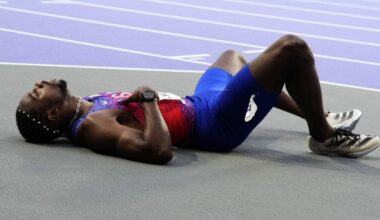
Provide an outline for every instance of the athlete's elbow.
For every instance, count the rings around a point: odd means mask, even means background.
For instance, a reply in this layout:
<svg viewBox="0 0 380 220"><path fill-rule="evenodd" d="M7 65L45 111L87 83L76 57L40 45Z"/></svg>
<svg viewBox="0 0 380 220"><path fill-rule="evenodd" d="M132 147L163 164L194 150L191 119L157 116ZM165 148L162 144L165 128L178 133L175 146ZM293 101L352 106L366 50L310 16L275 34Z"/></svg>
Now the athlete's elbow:
<svg viewBox="0 0 380 220"><path fill-rule="evenodd" d="M162 142L160 143L146 143L145 147L140 148L141 150L141 154L145 156L144 157L148 163L157 164L166 164L173 159L173 152L171 146L171 142L167 143L168 142Z"/></svg>
<svg viewBox="0 0 380 220"><path fill-rule="evenodd" d="M149 142L146 144L150 147L145 148L147 154L151 156L149 157L152 158L152 162L156 164L166 164L170 161L171 161L173 157L173 152L170 137L165 139L161 139L161 141L157 142Z"/></svg>
<svg viewBox="0 0 380 220"><path fill-rule="evenodd" d="M153 153L151 157L151 162L155 164L158 164L163 165L168 163L172 160L173 156L173 151L169 148L167 149L158 151Z"/></svg>

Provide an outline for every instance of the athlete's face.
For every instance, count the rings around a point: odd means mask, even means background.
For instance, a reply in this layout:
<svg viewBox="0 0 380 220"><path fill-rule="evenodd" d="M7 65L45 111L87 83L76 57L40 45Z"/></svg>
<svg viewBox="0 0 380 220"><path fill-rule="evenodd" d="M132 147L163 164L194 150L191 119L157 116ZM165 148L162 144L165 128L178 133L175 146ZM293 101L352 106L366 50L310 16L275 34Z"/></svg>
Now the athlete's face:
<svg viewBox="0 0 380 220"><path fill-rule="evenodd" d="M66 97L70 95L68 90L66 81L53 79L48 81L40 81L35 83L31 91L25 94L22 98L19 105L20 108L26 111L30 111L31 110L36 111L42 113L52 106L63 102L66 98Z"/></svg>

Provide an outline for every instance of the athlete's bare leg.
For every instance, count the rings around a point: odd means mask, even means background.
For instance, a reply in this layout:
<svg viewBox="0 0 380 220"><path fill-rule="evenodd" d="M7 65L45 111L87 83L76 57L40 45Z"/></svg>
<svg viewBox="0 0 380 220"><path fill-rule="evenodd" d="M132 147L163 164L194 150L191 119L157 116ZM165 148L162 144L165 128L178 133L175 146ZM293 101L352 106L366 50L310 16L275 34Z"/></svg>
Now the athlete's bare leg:
<svg viewBox="0 0 380 220"><path fill-rule="evenodd" d="M225 70L233 75L235 75L243 66L247 64L247 61L244 59L245 58L235 51L231 50L226 50L228 51L223 52L219 57L210 67L211 68L220 68ZM295 102L286 92L282 91L279 96L278 100L275 106L275 107L290 113L298 116L302 118L304 118L302 111L299 108Z"/></svg>
<svg viewBox="0 0 380 220"><path fill-rule="evenodd" d="M233 75L235 75L243 66L247 64L247 62L238 52L231 50L225 50L218 58L209 68L218 68L223 69L229 73Z"/></svg>
<svg viewBox="0 0 380 220"><path fill-rule="evenodd" d="M252 74L261 86L269 92L277 95L281 94L284 85L286 85L287 90L303 114L308 124L310 134L318 141L323 141L334 135L335 130L327 123L323 108L321 91L318 77L315 68L313 55L306 43L301 39L292 35L286 35L278 40L267 49L256 59L249 63L249 67Z"/></svg>
<svg viewBox="0 0 380 220"><path fill-rule="evenodd" d="M274 107L275 107L282 110L300 117L305 119L304 115L294 100L289 96L287 92L283 91L281 91L281 92L277 101L277 102Z"/></svg>

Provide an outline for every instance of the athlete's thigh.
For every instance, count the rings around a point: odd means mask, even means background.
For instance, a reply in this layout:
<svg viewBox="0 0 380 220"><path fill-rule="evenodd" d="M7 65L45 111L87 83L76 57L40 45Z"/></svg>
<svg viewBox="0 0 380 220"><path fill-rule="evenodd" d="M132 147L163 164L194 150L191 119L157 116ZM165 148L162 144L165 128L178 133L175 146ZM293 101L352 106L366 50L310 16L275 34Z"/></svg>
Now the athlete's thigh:
<svg viewBox="0 0 380 220"><path fill-rule="evenodd" d="M219 94L213 106L216 118L219 120L222 126L226 128L235 140L236 144L240 144L249 134L262 120L267 114L277 101L277 96L268 92L259 85L257 81L252 75L247 65L241 69L228 84L224 90Z"/></svg>
<svg viewBox="0 0 380 220"><path fill-rule="evenodd" d="M206 70L206 72L202 75L197 84L195 88L194 95L197 96L201 97L205 97L209 96L210 93L219 92L223 91L224 90L226 86L233 77L231 74L222 69L218 68L211 68Z"/></svg>
<svg viewBox="0 0 380 220"><path fill-rule="evenodd" d="M219 57L205 72L201 77L198 82L195 88L194 94L200 96L204 94L208 94L210 92L218 92L222 91L232 78L232 74L236 74L246 63L243 57L236 52L231 50L227 50L219 56Z"/></svg>

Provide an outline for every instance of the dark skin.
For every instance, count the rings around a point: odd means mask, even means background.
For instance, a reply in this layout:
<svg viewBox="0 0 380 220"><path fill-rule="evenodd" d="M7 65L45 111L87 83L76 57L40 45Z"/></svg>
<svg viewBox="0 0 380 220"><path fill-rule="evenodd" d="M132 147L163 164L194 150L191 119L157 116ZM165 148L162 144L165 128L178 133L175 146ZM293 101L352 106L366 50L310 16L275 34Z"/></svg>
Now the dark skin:
<svg viewBox="0 0 380 220"><path fill-rule="evenodd" d="M77 136L80 144L89 148L94 151L99 153L116 155L128 159L143 162L157 164L164 164L171 160L173 156L172 147L169 131L158 108L157 100L141 103L145 116L145 127L141 127L138 123L128 112L116 109L108 109L92 113L86 119L79 128ZM54 83L53 79L50 83L36 82L31 92L27 93L20 102L19 107L26 111L34 109L46 115L49 121L50 126L56 128L67 127L69 122L75 113L77 98L73 96L63 96L58 88ZM142 92L150 88L147 87L139 87L128 99L124 100L123 104L128 105L129 102L139 102ZM84 101L81 107L79 115L85 114L92 106L91 102Z"/></svg>
<svg viewBox="0 0 380 220"><path fill-rule="evenodd" d="M306 43L296 36L288 35L281 38L273 44L256 59L248 63L251 73L262 87L269 92L279 96L278 102L275 107L306 119L310 133L316 140L323 141L331 137L335 131L326 121L322 103L322 97L318 78L315 70L313 57ZM115 109L108 109L92 113L86 118L79 128L77 136L80 144L89 148L98 153L116 155L131 160L156 164L165 164L173 158L172 144L168 128L158 108L157 100L153 101L141 103L145 116L145 126L143 127L126 111ZM54 85L54 81L50 84L36 83L31 93L25 94L20 103L20 108L25 110L34 109L46 115L49 124L54 128L67 128L69 122L74 115L77 101L76 96L65 95ZM233 51L225 51L211 67L221 68L232 74L237 73L247 62L237 53ZM140 102L141 94L150 87L138 87L131 96L124 101L125 106L132 102ZM79 116L84 114L91 108L92 103L85 101L81 106ZM290 96L282 90L285 84Z"/></svg>
<svg viewBox="0 0 380 220"><path fill-rule="evenodd" d="M158 164L164 164L171 160L173 156L171 140L168 128L158 108L157 100L150 102L142 102L141 105L144 111L145 119L145 126L141 127L135 119L127 112L115 109L110 109L96 112L88 116L79 129L78 134L81 143L89 147L96 152L105 153L114 153L127 159L144 162ZM149 89L148 87L139 87L130 97L123 102L126 106L130 102L139 102L143 91Z"/></svg>

